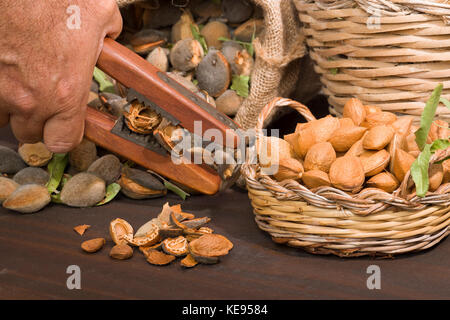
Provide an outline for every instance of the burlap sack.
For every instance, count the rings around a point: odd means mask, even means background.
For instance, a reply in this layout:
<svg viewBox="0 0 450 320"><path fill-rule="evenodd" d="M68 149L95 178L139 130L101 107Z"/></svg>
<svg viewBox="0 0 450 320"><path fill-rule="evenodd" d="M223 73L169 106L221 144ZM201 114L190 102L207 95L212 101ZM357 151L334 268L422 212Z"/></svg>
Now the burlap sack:
<svg viewBox="0 0 450 320"><path fill-rule="evenodd" d="M280 96L288 97L296 87L300 72L302 62L300 58L305 55L304 37L301 31L301 26L293 4L291 0L251 0L263 10L265 23L265 31L260 37L255 39L254 44L256 58L254 68L251 77L251 86L249 96L242 104L235 118L236 122L241 125L243 129L253 128L256 124L257 117L264 106L275 97ZM119 7L142 0L117 0Z"/></svg>

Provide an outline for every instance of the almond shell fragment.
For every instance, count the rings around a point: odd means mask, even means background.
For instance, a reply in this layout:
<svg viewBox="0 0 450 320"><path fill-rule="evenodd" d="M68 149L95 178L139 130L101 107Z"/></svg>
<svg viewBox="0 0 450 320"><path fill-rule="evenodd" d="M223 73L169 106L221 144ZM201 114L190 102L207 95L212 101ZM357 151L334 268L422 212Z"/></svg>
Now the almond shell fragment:
<svg viewBox="0 0 450 320"><path fill-rule="evenodd" d="M133 229L131 225L126 221L120 218L116 218L115 220L111 221L109 229L110 234L113 241L117 244L125 244L128 242L123 238L126 236L133 238Z"/></svg>
<svg viewBox="0 0 450 320"><path fill-rule="evenodd" d="M162 248L165 253L173 255L177 257L184 256L188 253L188 244L187 239L182 236L180 236L176 238L171 238L165 239L162 243Z"/></svg>
<svg viewBox="0 0 450 320"><path fill-rule="evenodd" d="M157 265L161 266L170 264L170 263L176 259L176 257L172 255L168 255L159 251L155 250L151 250L147 253L146 258L147 256L147 262L151 263L149 264Z"/></svg>
<svg viewBox="0 0 450 320"><path fill-rule="evenodd" d="M233 248L233 244L225 237L221 235L215 234L204 234L199 238L190 242L189 247L190 253L196 256L207 257L218 257L222 256L227 255L229 251Z"/></svg>

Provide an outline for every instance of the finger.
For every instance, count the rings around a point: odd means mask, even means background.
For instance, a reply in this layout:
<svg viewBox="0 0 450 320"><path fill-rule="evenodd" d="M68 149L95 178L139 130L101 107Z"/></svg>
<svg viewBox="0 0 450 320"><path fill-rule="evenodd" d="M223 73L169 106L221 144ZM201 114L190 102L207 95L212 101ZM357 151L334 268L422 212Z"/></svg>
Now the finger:
<svg viewBox="0 0 450 320"><path fill-rule="evenodd" d="M10 114L10 125L13 133L18 141L22 143L34 143L38 142L42 140L43 126L43 121L32 117L24 117L23 115L18 113Z"/></svg>
<svg viewBox="0 0 450 320"><path fill-rule="evenodd" d="M84 126L86 106L85 104L78 107L72 108L58 113L49 118L45 123L43 132L44 142L49 150L56 153L63 153L71 150L81 142L84 132Z"/></svg>
<svg viewBox="0 0 450 320"><path fill-rule="evenodd" d="M0 110L0 128L6 126L9 122L9 114Z"/></svg>
<svg viewBox="0 0 450 320"><path fill-rule="evenodd" d="M106 35L112 39L116 39L120 34L122 30L123 24L122 17L118 6L116 2L117 1L113 1L109 19L108 18L108 23L106 27Z"/></svg>

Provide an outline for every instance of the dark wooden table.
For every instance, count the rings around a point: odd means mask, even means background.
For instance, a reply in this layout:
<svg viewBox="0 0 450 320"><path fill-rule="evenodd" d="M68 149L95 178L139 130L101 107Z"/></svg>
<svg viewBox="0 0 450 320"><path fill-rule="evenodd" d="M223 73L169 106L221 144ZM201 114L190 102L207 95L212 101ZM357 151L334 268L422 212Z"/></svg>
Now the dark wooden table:
<svg viewBox="0 0 450 320"><path fill-rule="evenodd" d="M185 211L212 218L211 226L215 231L228 237L236 246L218 265L200 265L195 268L186 270L177 263L163 267L150 266L139 251L128 261L117 261L109 258L108 254L112 244L109 238L108 229L109 222L116 217L124 218L136 228L157 215L165 201L171 204L181 203L180 199L172 194L166 198L141 201L130 200L122 196L110 204L103 207L84 209L69 208L61 205L51 205L38 213L25 215L0 209L0 298L5 299L241 299L405 299L450 299L450 240L446 239L436 247L421 253L400 256L394 259L384 260L369 258L344 259L331 256L317 256L273 243L268 235L258 229L253 219L252 209L246 193L234 188L215 196L193 196L182 204ZM99 253L89 255L82 252L80 248L81 241L96 237L107 237L108 243ZM66 272L69 265L78 265L81 270L81 290L69 290L65 284L69 276ZM378 265L381 269L381 290L368 290L366 283L368 276L367 267L371 265ZM15 143L8 129L0 129L0 144L15 147ZM82 238L71 229L80 224L88 224L92 226Z"/></svg>

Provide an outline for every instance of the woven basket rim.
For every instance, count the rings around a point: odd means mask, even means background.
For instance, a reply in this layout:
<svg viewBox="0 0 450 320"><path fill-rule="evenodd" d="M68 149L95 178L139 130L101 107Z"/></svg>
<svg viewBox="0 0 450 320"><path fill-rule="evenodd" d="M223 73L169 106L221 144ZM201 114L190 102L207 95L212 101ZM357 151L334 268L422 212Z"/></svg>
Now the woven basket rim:
<svg viewBox="0 0 450 320"><path fill-rule="evenodd" d="M247 181L247 188L257 182L273 195L278 200L285 200L296 201L300 200L321 208L329 208L346 209L355 214L364 216L380 212L391 209L410 210L412 211L423 210L430 206L446 206L450 205L450 183L446 183L442 185L434 192L428 192L425 197L419 197L413 194L408 196L407 191L412 179L409 171L406 175L405 178L398 189L391 194L380 189L372 188L366 188L354 194L348 193L333 187L321 187L311 190L297 181L293 180L286 180L279 182L273 179L268 175L261 172L261 168L259 163L254 164L247 162L241 166L241 173ZM287 106L296 110L309 121L313 120L308 108L300 103L286 98L277 97L264 107L258 118L256 130L257 139L263 135L262 130L265 120L274 109ZM441 160L450 156L450 147L445 150L439 150L430 158L430 164Z"/></svg>

